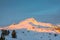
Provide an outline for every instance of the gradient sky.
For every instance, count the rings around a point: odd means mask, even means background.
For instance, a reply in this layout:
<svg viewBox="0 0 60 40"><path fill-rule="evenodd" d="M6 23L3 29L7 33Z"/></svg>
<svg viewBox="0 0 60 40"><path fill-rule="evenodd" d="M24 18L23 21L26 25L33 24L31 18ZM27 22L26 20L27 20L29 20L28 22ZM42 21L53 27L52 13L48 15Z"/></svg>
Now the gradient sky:
<svg viewBox="0 0 60 40"><path fill-rule="evenodd" d="M60 0L0 0L0 26L5 26L9 25L13 23L17 23L21 21L22 20L33 17L37 20L43 22L53 23L56 24L60 24Z"/></svg>

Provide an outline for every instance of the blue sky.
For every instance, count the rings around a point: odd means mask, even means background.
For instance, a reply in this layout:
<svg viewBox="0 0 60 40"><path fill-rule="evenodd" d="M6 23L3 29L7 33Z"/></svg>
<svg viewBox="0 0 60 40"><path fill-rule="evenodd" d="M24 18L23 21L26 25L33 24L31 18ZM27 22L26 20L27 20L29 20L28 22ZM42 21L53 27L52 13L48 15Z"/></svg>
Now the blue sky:
<svg viewBox="0 0 60 40"><path fill-rule="evenodd" d="M27 18L29 18L33 17L37 20L43 22L47 22L57 24L55 23L59 23L60 25L60 0L0 0L0 26L5 26L9 25L13 23L18 23L18 22Z"/></svg>

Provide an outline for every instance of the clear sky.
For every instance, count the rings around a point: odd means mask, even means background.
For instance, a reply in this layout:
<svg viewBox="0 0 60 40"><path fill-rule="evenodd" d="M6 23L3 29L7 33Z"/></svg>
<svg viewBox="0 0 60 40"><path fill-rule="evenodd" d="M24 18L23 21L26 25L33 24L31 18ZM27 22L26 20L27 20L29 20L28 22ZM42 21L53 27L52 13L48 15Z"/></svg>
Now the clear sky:
<svg viewBox="0 0 60 40"><path fill-rule="evenodd" d="M29 18L33 17L37 20L43 22L47 22L57 24L55 23L59 23L60 25L60 0L0 0L0 26L4 26L9 25L13 23L18 23L18 22L27 18Z"/></svg>

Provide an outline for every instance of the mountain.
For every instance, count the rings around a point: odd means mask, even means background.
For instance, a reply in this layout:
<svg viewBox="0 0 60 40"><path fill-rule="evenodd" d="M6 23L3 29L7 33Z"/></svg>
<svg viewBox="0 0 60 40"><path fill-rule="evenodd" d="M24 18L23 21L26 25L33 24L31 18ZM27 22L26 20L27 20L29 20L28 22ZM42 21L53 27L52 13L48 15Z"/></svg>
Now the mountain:
<svg viewBox="0 0 60 40"><path fill-rule="evenodd" d="M30 18L26 19L22 21L17 24L13 24L9 26L2 28L0 28L1 29L13 30L24 29L25 29L38 32L51 32L56 33L60 33L60 27L59 27L56 25L54 25L50 23L39 22L37 21L33 18ZM40 27L44 27L42 28L38 28L38 26Z"/></svg>
<svg viewBox="0 0 60 40"><path fill-rule="evenodd" d="M60 38L60 31L59 26L49 23L39 22L37 21L33 18L29 18L27 19L26 19L22 21L17 24L13 24L9 26L2 28L0 28L1 29L10 30L10 34L7 36L5 36L6 40L60 40L59 36ZM16 30L17 38L12 38L11 36L12 30ZM1 35L1 30L0 32L0 37ZM38 28L38 26L39 26L39 27Z"/></svg>

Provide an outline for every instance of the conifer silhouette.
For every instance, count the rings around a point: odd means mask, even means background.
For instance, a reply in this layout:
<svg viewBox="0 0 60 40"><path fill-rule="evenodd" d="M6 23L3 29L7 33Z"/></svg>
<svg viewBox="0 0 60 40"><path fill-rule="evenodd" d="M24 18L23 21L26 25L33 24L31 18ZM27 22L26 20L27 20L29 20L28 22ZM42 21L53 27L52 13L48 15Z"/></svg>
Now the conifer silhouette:
<svg viewBox="0 0 60 40"><path fill-rule="evenodd" d="M16 38L17 36L16 37L16 32L17 31L13 30L11 36L12 34L12 38Z"/></svg>
<svg viewBox="0 0 60 40"><path fill-rule="evenodd" d="M5 36L3 35L1 35L0 40L5 40Z"/></svg>
<svg viewBox="0 0 60 40"><path fill-rule="evenodd" d="M9 30L0 30L2 31L1 35L5 35L3 36L9 35L10 31L9 33Z"/></svg>

